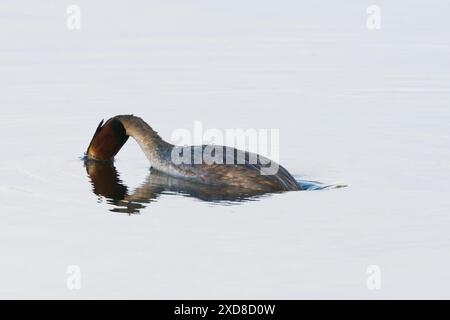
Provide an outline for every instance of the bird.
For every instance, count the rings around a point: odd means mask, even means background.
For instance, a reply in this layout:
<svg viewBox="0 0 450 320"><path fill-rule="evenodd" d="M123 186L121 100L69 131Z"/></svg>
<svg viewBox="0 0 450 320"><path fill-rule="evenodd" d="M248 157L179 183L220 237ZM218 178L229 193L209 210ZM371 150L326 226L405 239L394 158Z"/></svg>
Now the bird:
<svg viewBox="0 0 450 320"><path fill-rule="evenodd" d="M186 179L190 182L213 187L232 187L247 192L274 192L302 190L301 186L285 168L273 161L263 156L227 146L206 145L186 146L180 146L174 145L162 139L158 133L146 122L142 118L132 115L117 115L106 121L102 120L99 124L84 155L88 160L97 161L106 161L111 162L126 142L130 136L136 141L149 161L152 170L180 179ZM200 161L197 160L200 154Z"/></svg>

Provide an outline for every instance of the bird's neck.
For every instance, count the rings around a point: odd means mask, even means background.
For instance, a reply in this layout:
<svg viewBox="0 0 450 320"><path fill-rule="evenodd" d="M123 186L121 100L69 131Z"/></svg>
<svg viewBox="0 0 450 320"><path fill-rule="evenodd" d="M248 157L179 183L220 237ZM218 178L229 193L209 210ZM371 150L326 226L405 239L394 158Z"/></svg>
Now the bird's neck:
<svg viewBox="0 0 450 320"><path fill-rule="evenodd" d="M125 129L126 134L134 138L143 151L153 168L163 171L164 167L166 167L170 159L171 152L173 145L163 140L145 121L138 117L131 115L127 115L125 116L117 116L116 118L121 122Z"/></svg>

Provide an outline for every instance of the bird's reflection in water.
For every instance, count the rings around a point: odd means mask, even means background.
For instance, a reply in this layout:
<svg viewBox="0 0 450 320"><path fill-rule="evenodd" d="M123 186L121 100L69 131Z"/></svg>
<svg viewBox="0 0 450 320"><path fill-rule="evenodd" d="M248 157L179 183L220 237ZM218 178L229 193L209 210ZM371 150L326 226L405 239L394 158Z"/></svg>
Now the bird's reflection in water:
<svg viewBox="0 0 450 320"><path fill-rule="evenodd" d="M228 205L241 203L245 201L255 200L268 193L261 192L243 191L241 189L230 187L218 187L194 183L184 179L175 178L153 170L149 170L149 174L145 180L139 187L132 191L122 182L116 169L112 163L86 160L85 163L86 169L93 186L93 192L97 195L106 198L108 203L115 207L110 211L132 214L138 213L152 202L159 198L160 194L170 194L191 197L204 201L217 204Z"/></svg>

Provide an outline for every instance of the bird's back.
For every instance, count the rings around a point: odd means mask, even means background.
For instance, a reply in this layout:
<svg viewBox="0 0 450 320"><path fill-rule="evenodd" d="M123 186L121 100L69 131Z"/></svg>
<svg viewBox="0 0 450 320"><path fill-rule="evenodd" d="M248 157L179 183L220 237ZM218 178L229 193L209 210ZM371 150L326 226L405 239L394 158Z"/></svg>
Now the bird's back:
<svg viewBox="0 0 450 320"><path fill-rule="evenodd" d="M174 147L171 157L173 162L173 154L183 154L185 162L175 164L172 170L177 175L192 179L202 183L213 185L227 185L249 190L272 191L279 191L300 190L301 188L295 179L285 168L263 156L233 148L220 146L202 145L203 146L181 147ZM190 157L185 155L190 153Z"/></svg>

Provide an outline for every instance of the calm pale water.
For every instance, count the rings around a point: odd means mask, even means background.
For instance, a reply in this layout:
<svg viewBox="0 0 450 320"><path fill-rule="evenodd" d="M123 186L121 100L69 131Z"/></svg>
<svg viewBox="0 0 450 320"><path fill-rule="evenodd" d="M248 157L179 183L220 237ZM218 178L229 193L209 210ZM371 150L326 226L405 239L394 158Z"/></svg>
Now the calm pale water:
<svg viewBox="0 0 450 320"><path fill-rule="evenodd" d="M366 26L367 4L356 1L318 1L313 6L301 1L227 1L221 4L208 1L134 1L123 5L102 1L76 1L81 9L81 31L66 28L68 2L34 1L1 2L0 7L0 131L2 151L0 159L0 298L450 298L450 147L450 4L443 1L411 1L381 1L381 30L369 30ZM280 163L300 180L349 185L345 188L275 194L236 203L217 203L167 190L133 204L131 209L96 191L81 158L99 121L124 112L142 116L167 140L179 128L192 130L194 121L201 120L204 128L275 128L280 130ZM130 139L118 156L115 165L117 177L110 181L114 191L141 195L148 191L149 164L137 144ZM368 267L376 264L381 272L381 290L367 289ZM81 270L81 289L69 290L67 268L73 264Z"/></svg>

